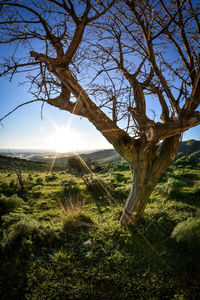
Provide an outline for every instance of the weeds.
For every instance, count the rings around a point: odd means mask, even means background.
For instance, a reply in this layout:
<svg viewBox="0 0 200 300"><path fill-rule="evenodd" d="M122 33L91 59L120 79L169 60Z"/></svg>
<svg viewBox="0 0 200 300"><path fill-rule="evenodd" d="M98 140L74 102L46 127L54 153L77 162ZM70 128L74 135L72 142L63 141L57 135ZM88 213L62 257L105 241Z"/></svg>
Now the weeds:
<svg viewBox="0 0 200 300"><path fill-rule="evenodd" d="M192 252L200 253L200 218L193 218L191 217L186 220L181 222L177 224L172 233L171 237L175 239L177 243L180 243L185 246L189 250Z"/></svg>
<svg viewBox="0 0 200 300"><path fill-rule="evenodd" d="M200 286L199 236L200 228L199 218L200 212L199 201L200 172L197 165L193 170L183 159L179 162L180 169L175 165L168 169L153 194L148 204L143 217L136 227L124 228L120 226L119 220L123 205L108 202L105 189L113 196L122 201L129 193L131 177L126 164L113 166L94 176L84 175L84 180L64 171L59 171L47 176L44 172L31 173L31 169L24 174L26 199L22 200L17 194L18 188L14 175L9 171L10 176L6 176L6 172L0 173L1 205L0 248L0 262L1 266L0 281L0 299L24 299L131 299L198 299Z"/></svg>
<svg viewBox="0 0 200 300"><path fill-rule="evenodd" d="M17 208L22 207L22 206L24 203L23 199L20 198L16 195L14 195L10 197L8 197L4 195L0 194L0 216L4 215L8 213L9 213Z"/></svg>

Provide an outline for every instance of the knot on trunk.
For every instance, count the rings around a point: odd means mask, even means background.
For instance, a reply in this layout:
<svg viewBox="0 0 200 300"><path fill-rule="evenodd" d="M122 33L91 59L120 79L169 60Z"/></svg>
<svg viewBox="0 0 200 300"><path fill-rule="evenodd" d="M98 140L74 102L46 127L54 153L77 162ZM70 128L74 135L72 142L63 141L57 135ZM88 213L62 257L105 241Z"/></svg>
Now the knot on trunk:
<svg viewBox="0 0 200 300"><path fill-rule="evenodd" d="M129 214L125 208L124 210L121 217L120 221L121 225L126 227L130 225L136 225L136 220L137 222L136 217L135 219L137 213L135 211L133 214Z"/></svg>
<svg viewBox="0 0 200 300"><path fill-rule="evenodd" d="M148 127L145 131L145 135L148 142L149 142L153 141L155 136L154 132L154 128L155 127L152 126Z"/></svg>
<svg viewBox="0 0 200 300"><path fill-rule="evenodd" d="M46 63L45 64L50 72L53 71L56 60L55 59L48 56L42 53L38 53L34 51L30 51L30 56L34 58L36 62L37 61L42 63Z"/></svg>

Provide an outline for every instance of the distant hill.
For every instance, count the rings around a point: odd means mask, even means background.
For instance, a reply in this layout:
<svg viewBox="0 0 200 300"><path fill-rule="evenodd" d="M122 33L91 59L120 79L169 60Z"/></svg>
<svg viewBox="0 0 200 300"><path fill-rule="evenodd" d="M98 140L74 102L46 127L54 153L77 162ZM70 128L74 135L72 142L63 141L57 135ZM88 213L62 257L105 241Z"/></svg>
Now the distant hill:
<svg viewBox="0 0 200 300"><path fill-rule="evenodd" d="M15 168L20 168L21 171L35 171L50 172L48 171L52 168L51 167L50 163L39 162L37 161L32 161L14 157L15 158L8 156L0 155L0 171L14 171ZM55 165L52 169L56 171L56 170L60 171L65 170L64 166L59 165Z"/></svg>
<svg viewBox="0 0 200 300"><path fill-rule="evenodd" d="M47 164L45 164L38 162L26 161L28 160L17 158L13 158L8 156L0 155L0 170L10 170L10 171L14 170L15 166L17 169L20 165L20 169L23 170L32 170L39 171L37 170L46 171L47 169Z"/></svg>
<svg viewBox="0 0 200 300"><path fill-rule="evenodd" d="M85 161L89 160L101 163L112 162L120 161L121 160L121 156L117 153L115 149L107 149L103 150L95 151L94 152L87 154L82 154L80 155L83 160L84 158L84 162Z"/></svg>
<svg viewBox="0 0 200 300"><path fill-rule="evenodd" d="M89 159L90 159L93 161L101 162L101 163L105 162L109 162L120 161L121 159L120 155L114 149L110 149L108 150L96 151L86 155L81 155L81 156L84 160ZM188 155L194 156L198 158L200 158L200 141L190 139L192 140L183 141L179 143L177 155L179 155L190 156Z"/></svg>
<svg viewBox="0 0 200 300"><path fill-rule="evenodd" d="M178 152L179 156L181 154L187 156L189 155L194 156L200 158L200 141L191 139L191 140L184 141L179 144L178 148Z"/></svg>
<svg viewBox="0 0 200 300"><path fill-rule="evenodd" d="M103 149L105 150L92 151L94 152L78 154L80 155L78 156L85 161L91 160L92 161L100 163L105 163L116 162L121 160L121 156L117 153L115 149ZM183 155L187 156L190 155L200 158L200 141L194 140L188 140L180 143L178 149L178 156ZM58 154L56 158L52 154L48 156L47 155L43 156L35 156L30 159L34 161L39 161L45 163L51 163L55 158L55 164L57 165L61 165L66 164L68 159L75 155L63 154Z"/></svg>
<svg viewBox="0 0 200 300"><path fill-rule="evenodd" d="M47 155L48 154L42 155L36 155L31 158L31 160L26 160L14 158L15 163L21 162L23 167L27 169L29 168L37 170L42 169L47 169L47 164L49 165L54 161L55 168L62 169L67 162L68 159L74 155L63 153L65 154L58 154L55 159L55 155L51 154ZM92 151L94 152L78 154L86 163L89 160L99 163L104 163L117 162L121 160L121 156L113 149L103 149L105 150ZM190 155L200 159L200 141L194 140L188 140L180 143L178 149L177 156L183 155L188 156ZM7 164L8 167L14 159L4 156L0 156L0 169L4 168Z"/></svg>
<svg viewBox="0 0 200 300"><path fill-rule="evenodd" d="M86 162L89 160L93 161L94 162L104 163L109 162L113 162L120 161L121 159L120 155L113 149L104 149L106 150L101 150L95 151L88 153L82 153L78 154L78 156ZM56 156L51 154L49 155L42 156L37 155L32 157L31 160L34 161L45 163L50 163L54 160L55 160L55 164L57 164L61 165L66 164L69 158L75 156L77 156L76 154L72 155L73 154L70 155L65 153L61 154L60 153Z"/></svg>
<svg viewBox="0 0 200 300"><path fill-rule="evenodd" d="M109 162L120 161L121 159L120 155L113 149L108 149L110 150L106 150L96 151L86 155L84 154L80 156L84 159L84 160L89 159L93 161L102 162ZM191 139L191 140L184 141L180 142L179 147L178 145L178 150L177 154L179 155L190 156L188 155L194 156L200 158L200 141Z"/></svg>

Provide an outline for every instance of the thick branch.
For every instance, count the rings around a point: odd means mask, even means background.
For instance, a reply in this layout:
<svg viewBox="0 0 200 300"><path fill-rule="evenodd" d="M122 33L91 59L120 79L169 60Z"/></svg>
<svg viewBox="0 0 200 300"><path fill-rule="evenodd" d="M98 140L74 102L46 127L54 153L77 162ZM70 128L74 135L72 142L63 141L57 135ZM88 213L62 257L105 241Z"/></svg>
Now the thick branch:
<svg viewBox="0 0 200 300"><path fill-rule="evenodd" d="M77 25L73 38L67 50L62 59L62 63L65 64L68 68L68 66L77 50L78 49L80 44L82 40L83 34L86 26L86 22L84 21L81 22L81 23Z"/></svg>
<svg viewBox="0 0 200 300"><path fill-rule="evenodd" d="M183 116L183 117L178 119L178 120L169 121L163 124L161 123L157 123L156 122L155 127L151 127L147 128L146 133L147 141L151 142L156 140L157 142L166 138L173 136L178 135L190 128L191 128L200 124L200 112L194 112L189 116ZM151 134L148 133L151 132Z"/></svg>
<svg viewBox="0 0 200 300"><path fill-rule="evenodd" d="M194 82L192 92L190 97L183 107L182 112L183 110L183 114L189 114L196 110L197 108L200 104L200 68L197 74Z"/></svg>
<svg viewBox="0 0 200 300"><path fill-rule="evenodd" d="M43 63L45 63L47 67L50 70L48 71L52 71L52 69L56 62L56 60L44 54L35 52L36 51L31 51L30 53L31 57L35 58L36 61Z"/></svg>
<svg viewBox="0 0 200 300"><path fill-rule="evenodd" d="M123 157L129 161L133 158L134 154L137 155L138 142L130 137L126 132L121 129L102 111L93 103L83 88L79 85L77 81L71 73L71 72L61 67L57 67L53 73L57 76L66 88L75 96L77 100L77 104L83 107L84 114L87 118L105 137L116 149Z"/></svg>

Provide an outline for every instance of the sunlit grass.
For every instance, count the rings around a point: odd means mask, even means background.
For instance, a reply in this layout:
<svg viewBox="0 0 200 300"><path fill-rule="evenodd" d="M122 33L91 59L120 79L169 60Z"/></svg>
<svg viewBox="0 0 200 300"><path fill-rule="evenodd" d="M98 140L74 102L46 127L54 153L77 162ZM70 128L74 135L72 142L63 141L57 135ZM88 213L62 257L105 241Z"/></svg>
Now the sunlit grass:
<svg viewBox="0 0 200 300"><path fill-rule="evenodd" d="M190 217L199 219L200 211L199 197L200 175L200 169L187 168L171 168L163 178L153 193L148 203L141 220L136 227L125 228L120 225L119 221L125 199L124 191L128 191L131 185L131 176L129 171L121 171L111 168L100 173L71 174L69 170L61 171L45 172L25 170L21 173L26 187L24 195L20 194L15 173L0 172L0 193L10 192L24 198L9 214L2 216L2 226L0 230L0 238L4 249L0 261L3 272L0 278L2 289L10 300L17 292L23 300L26 292L26 299L103 299L108 296L112 299L191 299L198 296L197 290L200 277L198 255L187 241L190 241L190 234L195 240L194 222L188 225L188 236L184 237L184 225ZM94 187L100 185L100 189L90 190L83 178L84 175L93 181ZM179 232L175 231L177 238L171 233L180 222L184 222ZM105 196L108 189L115 201L108 202ZM178 238L181 234L186 240L185 244ZM167 189L162 190L163 183Z"/></svg>

